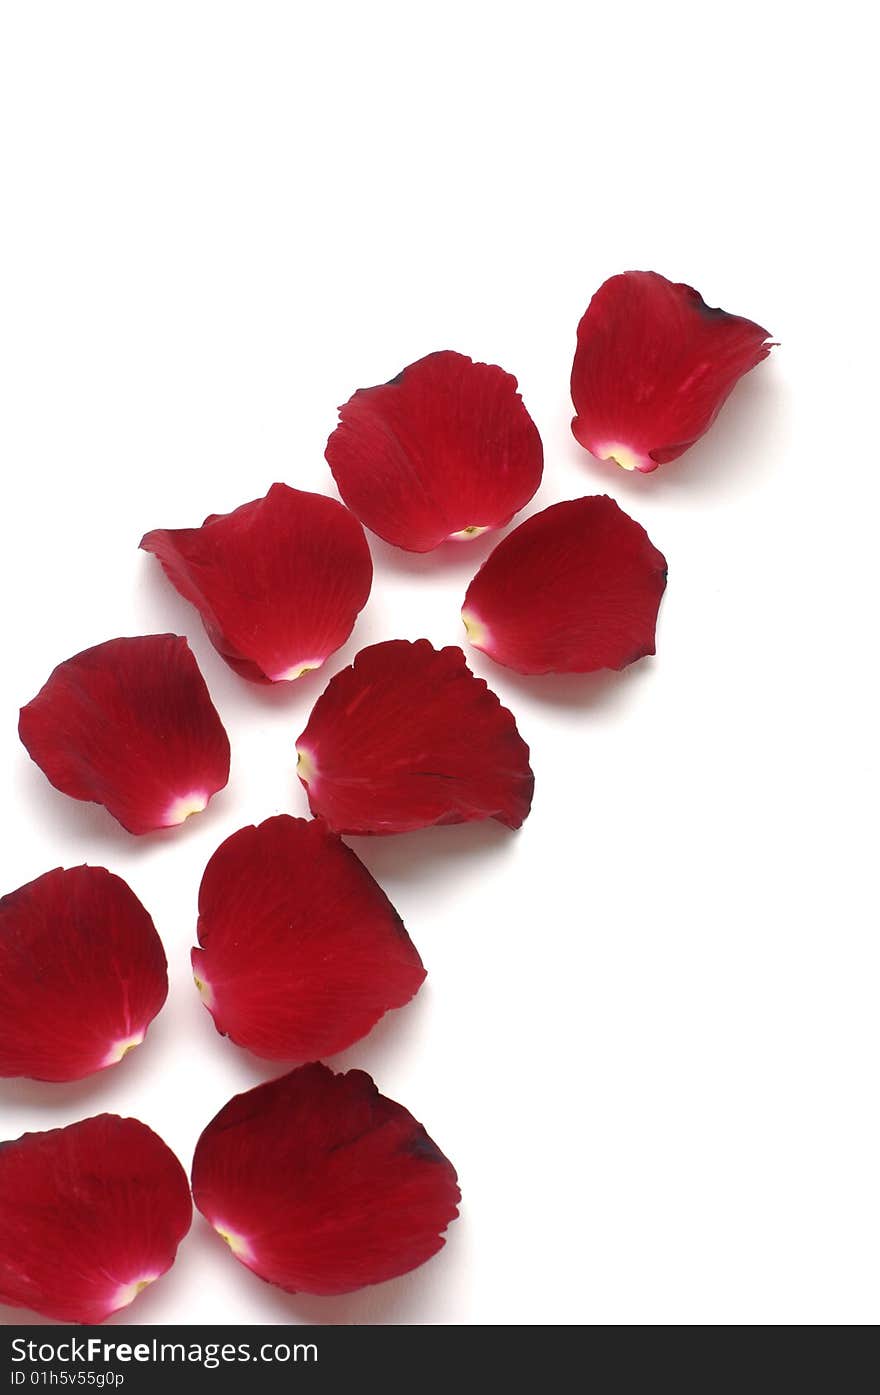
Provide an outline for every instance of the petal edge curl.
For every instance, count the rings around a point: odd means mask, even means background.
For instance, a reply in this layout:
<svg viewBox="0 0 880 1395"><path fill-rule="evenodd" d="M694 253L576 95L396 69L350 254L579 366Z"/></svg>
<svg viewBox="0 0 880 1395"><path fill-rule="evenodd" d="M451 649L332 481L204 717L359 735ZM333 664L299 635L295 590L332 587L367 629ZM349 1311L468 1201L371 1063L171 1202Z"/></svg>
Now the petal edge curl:
<svg viewBox="0 0 880 1395"><path fill-rule="evenodd" d="M688 284L671 282L656 272L629 271L610 278L597 290L579 324L570 388L576 413L571 430L581 445L598 459L612 461L627 470L649 473L679 457L707 431L740 378L767 357L773 345L767 330L749 320L706 305L701 295Z"/></svg>
<svg viewBox="0 0 880 1395"><path fill-rule="evenodd" d="M174 588L198 609L211 642L230 666L243 677L262 683L292 681L321 666L348 638L370 594L373 564L363 530L356 518L334 499L275 483L264 498L244 504L229 514L209 516L200 528L154 530L143 537L140 548L155 555Z"/></svg>

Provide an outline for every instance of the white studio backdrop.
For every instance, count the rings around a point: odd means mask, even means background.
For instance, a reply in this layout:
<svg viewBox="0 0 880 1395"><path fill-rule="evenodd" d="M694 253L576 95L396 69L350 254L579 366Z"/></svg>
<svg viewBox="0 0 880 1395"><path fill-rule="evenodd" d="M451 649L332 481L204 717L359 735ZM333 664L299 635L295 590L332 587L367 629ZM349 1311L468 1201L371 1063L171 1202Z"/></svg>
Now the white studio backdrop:
<svg viewBox="0 0 880 1395"><path fill-rule="evenodd" d="M454 348L513 371L545 443L545 482L526 512L584 493L610 492L670 560L655 657L619 675L524 680L468 648L468 661L514 711L537 773L534 813L516 836L494 824L351 842L402 914L430 974L420 995L332 1065L363 1067L422 1121L460 1171L464 1206L441 1255L413 1275L341 1300L287 1296L244 1271L198 1216L171 1272L115 1320L125 1322L640 1323L863 1322L877 1319L877 943L874 912L876 553L876 229L867 182L873 162L866 10L778 5L518 4L38 3L0 6L0 464L2 479L2 892L58 865L104 864L125 878L152 913L170 956L171 994L145 1045L104 1075L67 1087L0 1081L2 1138L109 1110L140 1116L189 1164L198 1132L230 1095L281 1072L219 1038L189 976L199 878L214 847L240 825L307 808L293 746L324 683L365 644L396 636L464 644L460 599L493 536L418 558L372 538L374 593L349 642L318 675L269 691L236 678L137 541L148 528L188 526L263 494L274 480L335 494L322 452L341 401L435 348ZM189 637L233 743L232 780L204 814L171 834L134 840L99 809L54 792L17 743L17 713L61 659L109 637L170 629ZM739 386L712 431L679 462L642 477L593 461L571 438L568 381L577 321L601 280L627 267L653 268L769 328L782 346Z"/></svg>

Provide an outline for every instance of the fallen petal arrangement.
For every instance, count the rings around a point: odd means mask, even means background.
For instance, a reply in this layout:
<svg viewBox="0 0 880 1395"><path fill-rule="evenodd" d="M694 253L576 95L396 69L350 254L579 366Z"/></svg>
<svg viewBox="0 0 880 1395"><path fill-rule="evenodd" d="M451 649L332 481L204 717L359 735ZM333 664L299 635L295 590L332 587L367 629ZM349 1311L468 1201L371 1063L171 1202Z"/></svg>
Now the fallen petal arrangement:
<svg viewBox="0 0 880 1395"><path fill-rule="evenodd" d="M138 1120L105 1114L47 1132L27 1134L0 1147L0 1303L27 1308L60 1322L99 1323L129 1304L172 1266L179 1245L191 1226L192 1206L186 1175L174 1154L155 1133Z"/></svg>
<svg viewBox="0 0 880 1395"><path fill-rule="evenodd" d="M707 306L698 292L688 285L673 283L655 272L631 271L610 278L597 290L579 325L571 382L572 397L576 412L571 428L578 442L600 460L611 460L625 469L647 473L679 457L707 431L739 379L767 357L771 348L769 332L751 321Z"/></svg>
<svg viewBox="0 0 880 1395"><path fill-rule="evenodd" d="M141 834L177 825L206 807L211 797L227 784L230 764L229 741L186 639L167 634L110 640L77 655L57 666L38 695L20 711L19 733L25 748L53 786L74 799L102 804L130 833Z"/></svg>
<svg viewBox="0 0 880 1395"><path fill-rule="evenodd" d="M667 575L666 561L642 529L607 496L593 496L555 504L525 521L497 545L468 587L462 615L471 643L501 664L525 674L586 673L605 668L618 670L655 651L655 626Z"/></svg>
<svg viewBox="0 0 880 1395"><path fill-rule="evenodd" d="M468 667L461 649L395 638L368 646L328 682L296 744L297 770L313 819L279 815L231 833L210 857L201 882L192 976L219 1033L260 1058L297 1064L289 1073L233 1097L204 1129L195 1148L190 1188L178 1159L146 1124L110 1113L0 1144L0 1301L63 1322L100 1323L170 1269L196 1207L246 1268L285 1291L335 1296L406 1274L440 1251L461 1199L455 1170L419 1122L357 1069L337 1074L318 1060L347 1049L418 992L426 976L422 960L389 898L340 835L388 835L491 819L518 830L530 812L535 778L513 715ZM396 546L418 554L504 526L532 499L543 478L543 445L513 377L500 368L445 350L415 361L387 384L356 391L341 409L325 455L343 502L275 483L264 496L194 528L154 529L141 540L178 592L197 609L210 641L233 671L256 684L284 684L322 666L348 639L372 589L373 567L364 527ZM62 662L20 714L20 740L53 787L74 799L101 804L132 835L173 827L204 808L230 777L230 742L186 638L160 634L110 640ZM127 884L104 867L52 870L0 898L0 1076L74 1082L115 1064L143 1040L168 993L167 958L151 917ZM554 503L521 523L500 541L468 585L461 614L471 646L524 676L620 670L652 653L668 565L643 528L606 495ZM571 382L574 436L593 456L645 474L679 457L708 430L735 384L775 347L759 324L707 306L695 290L651 272L624 272L600 286L579 324Z"/></svg>
<svg viewBox="0 0 880 1395"><path fill-rule="evenodd" d="M387 1010L403 1006L417 991L426 977L422 962L393 906L355 854L324 823L281 815L235 833L222 844L206 867L199 896L199 947L191 952L195 981L219 1031L263 1058L301 1062L335 1054L364 1036Z"/></svg>
<svg viewBox="0 0 880 1395"><path fill-rule="evenodd" d="M494 819L515 830L529 814L534 786L528 751L512 716L482 679L474 678L457 646L436 650L426 639L385 641L360 651L351 666L336 674L315 704L307 726L297 743L299 777L307 789L311 811L342 834L394 834L430 826Z"/></svg>
<svg viewBox="0 0 880 1395"><path fill-rule="evenodd" d="M74 1081L113 1065L142 1042L150 1024L164 1004L168 989L166 957L151 917L125 882L102 867L81 867L53 870L0 899L0 1077L22 1076L45 1081Z"/></svg>
<svg viewBox="0 0 880 1395"><path fill-rule="evenodd" d="M150 531L140 546L157 557L174 588L197 608L213 645L230 666L243 677L264 683L295 679L321 666L348 638L372 588L372 561L362 527L346 508L331 499L275 483L264 498L241 506L230 514L210 516L200 528Z"/></svg>
<svg viewBox="0 0 880 1395"><path fill-rule="evenodd" d="M263 1279L290 1292L337 1295L404 1274L424 1263L444 1245L443 1232L456 1216L460 1196L455 1169L407 1109L380 1094L368 1074L358 1070L336 1075L323 1064L310 1064L234 1097L205 1128L196 1147L191 1176L194 1203L242 1264Z"/></svg>
<svg viewBox="0 0 880 1395"><path fill-rule="evenodd" d="M442 351L415 362L386 384L358 390L340 410L340 423L327 442L326 456L341 496L358 519L386 541L412 552L428 552L448 539L463 540L506 524L532 498L542 478L543 450L539 434L518 393L516 379L497 366L480 363L453 351Z"/></svg>

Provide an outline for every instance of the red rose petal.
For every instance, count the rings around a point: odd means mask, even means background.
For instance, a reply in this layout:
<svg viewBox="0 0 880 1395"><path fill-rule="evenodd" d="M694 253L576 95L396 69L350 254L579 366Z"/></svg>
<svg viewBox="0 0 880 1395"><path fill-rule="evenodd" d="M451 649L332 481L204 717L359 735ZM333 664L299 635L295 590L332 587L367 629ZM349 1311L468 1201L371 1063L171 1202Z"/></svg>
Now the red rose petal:
<svg viewBox="0 0 880 1395"><path fill-rule="evenodd" d="M322 823L281 815L236 832L221 845L206 867L199 896L199 949L192 950L192 963L197 985L219 1031L260 1056L277 1060L309 1061L341 1051L366 1034L386 1011L408 1003L426 977L422 963L396 911L356 855Z"/></svg>
<svg viewBox="0 0 880 1395"><path fill-rule="evenodd" d="M706 432L739 379L770 354L769 332L751 321L707 306L698 292L688 285L672 283L655 272L630 271L610 278L598 289L580 323L570 386L576 414L571 426L576 439L596 457L647 473L680 456Z"/></svg>
<svg viewBox="0 0 880 1395"><path fill-rule="evenodd" d="M0 1076L22 1076L49 1081L76 1080L114 1064L143 1040L148 1027L165 1002L168 986L165 954L149 914L125 882L102 867L81 867L53 870L0 899Z"/></svg>
<svg viewBox="0 0 880 1395"><path fill-rule="evenodd" d="M353 664L336 675L315 704L306 729L297 742L299 777L307 789L311 809L339 833L392 834L434 825L496 819L511 828L519 828L529 812L534 786L528 748L519 735L513 717L481 679L474 678L457 646L437 651L425 640L393 640L371 646L358 653Z"/></svg>
<svg viewBox="0 0 880 1395"><path fill-rule="evenodd" d="M460 353L436 352L410 365L387 384L358 390L340 410L340 423L327 442L326 457L343 500L367 527L390 543L413 552L427 552L448 539L466 539L506 523L532 498L542 478L543 452L540 437L518 393L516 379L497 366L474 362Z"/></svg>
<svg viewBox="0 0 880 1395"><path fill-rule="evenodd" d="M602 668L619 669L655 651L655 628L659 605L666 585L666 562L642 528L605 495L560 502L525 521L499 543L468 587L462 614L472 644L502 664L528 675L555 672L587 673Z"/></svg>
<svg viewBox="0 0 880 1395"><path fill-rule="evenodd" d="M405 1108L379 1094L370 1076L358 1070L336 1075L324 1065L311 1063L233 1098L203 1131L195 1151L192 1174L194 1204L229 1245L238 1260L262 1278L290 1292L336 1295L395 1277L419 1266L443 1247L443 1232L456 1215L460 1195L454 1168Z"/></svg>
<svg viewBox="0 0 880 1395"><path fill-rule="evenodd" d="M190 648L184 638L168 634L110 640L60 663L36 697L20 711L19 734L31 757L57 789L75 799L100 803L131 833L140 834L177 824L205 808L211 797L228 783L230 744Z"/></svg>
<svg viewBox="0 0 880 1395"><path fill-rule="evenodd" d="M209 517L199 529L156 530L145 535L140 547L156 556L177 591L197 607L213 645L240 675L262 683L295 679L318 667L347 640L371 590L372 562L363 529L356 519L335 500L275 483L264 498L245 504L230 514Z"/></svg>
<svg viewBox="0 0 880 1395"><path fill-rule="evenodd" d="M192 1208L186 1176L175 1155L155 1133L138 1120L105 1114L47 1132L25 1134L17 1140L0 1145L0 1303L27 1308L60 1322L98 1323L125 1306L173 1265L178 1246L191 1225Z"/></svg>

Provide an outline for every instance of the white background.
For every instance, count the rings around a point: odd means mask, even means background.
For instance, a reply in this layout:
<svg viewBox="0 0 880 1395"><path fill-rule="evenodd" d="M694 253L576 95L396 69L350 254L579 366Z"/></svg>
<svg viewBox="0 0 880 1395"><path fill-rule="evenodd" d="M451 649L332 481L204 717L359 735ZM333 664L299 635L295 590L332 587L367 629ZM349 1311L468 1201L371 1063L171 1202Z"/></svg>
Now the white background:
<svg viewBox="0 0 880 1395"><path fill-rule="evenodd" d="M268 692L234 676L137 542L147 528L190 525L262 494L274 480L334 493L322 451L339 402L432 349L452 347L514 371L546 445L545 483L528 510L583 493L608 491L645 526L670 563L656 656L615 677L522 680L471 650L470 661L515 711L538 777L533 815L517 836L494 824L352 843L399 908L430 972L421 994L333 1064L362 1066L418 1116L459 1168L465 1203L442 1254L414 1275L340 1300L288 1296L255 1280L197 1217L172 1271L115 1321L474 1323L868 1322L877 1318L877 943L874 910L876 560L876 244L871 54L862 5L528 4L58 3L6 0L0 9L2 511L2 891L60 864L103 863L126 878L153 914L169 953L172 995L144 1045L115 1070L72 1087L0 1082L3 1137L113 1109L142 1117L189 1163L198 1132L232 1093L278 1073L218 1037L189 977L198 881L213 848L239 825L308 806L294 773L294 743L324 682L364 644L395 636L461 643L460 597L492 537L415 558L372 539L377 581L353 639L318 676ZM17 743L17 713L62 658L109 637L173 629L190 638L233 742L232 781L205 814L170 834L134 840L101 811L54 793ZM739 387L712 432L680 462L640 477L594 462L570 437L568 379L577 320L602 279L628 267L654 268L768 327L782 346Z"/></svg>

